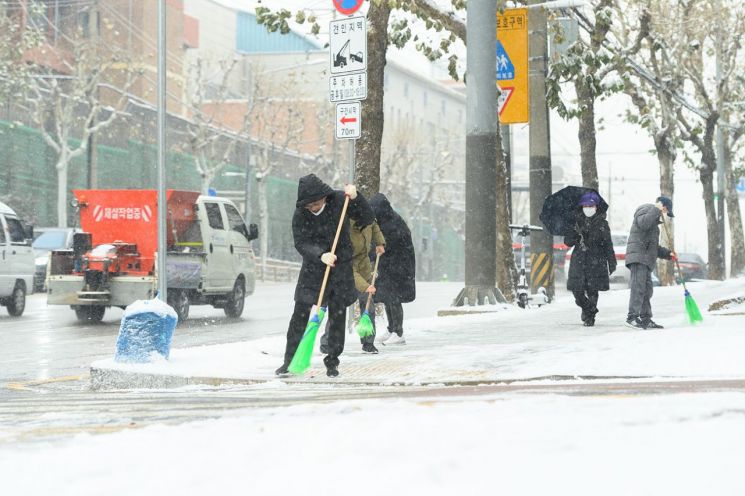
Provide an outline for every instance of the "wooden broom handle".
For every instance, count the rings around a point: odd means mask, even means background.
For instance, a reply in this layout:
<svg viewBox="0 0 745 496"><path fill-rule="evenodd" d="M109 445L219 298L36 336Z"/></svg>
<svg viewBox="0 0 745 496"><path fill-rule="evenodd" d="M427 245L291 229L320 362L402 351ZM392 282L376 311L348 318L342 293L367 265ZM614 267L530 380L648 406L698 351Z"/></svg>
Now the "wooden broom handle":
<svg viewBox="0 0 745 496"><path fill-rule="evenodd" d="M380 258L380 254L376 252L376 259L373 272L371 286L374 286L377 276L378 266ZM369 292L367 299L365 310L366 312L370 309L369 308L373 294Z"/></svg>
<svg viewBox="0 0 745 496"><path fill-rule="evenodd" d="M330 253L334 255L343 225L350 198L346 193L343 207ZM320 309L323 299L323 297L330 272L331 266L327 264L319 296L316 307Z"/></svg>
<svg viewBox="0 0 745 496"><path fill-rule="evenodd" d="M671 243L671 248L673 252L675 251L672 245L672 241L667 224L665 220L665 216L666 215L662 214L662 218L663 224L668 241ZM680 279L685 291L688 291L685 285L685 281L678 261L676 256L675 265L677 268Z"/></svg>

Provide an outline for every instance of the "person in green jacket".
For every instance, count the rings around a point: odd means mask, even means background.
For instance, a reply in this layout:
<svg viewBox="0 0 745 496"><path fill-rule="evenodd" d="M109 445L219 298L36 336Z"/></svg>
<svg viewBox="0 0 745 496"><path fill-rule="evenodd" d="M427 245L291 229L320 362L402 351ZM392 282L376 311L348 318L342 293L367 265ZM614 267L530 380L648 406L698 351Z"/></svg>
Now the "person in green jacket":
<svg viewBox="0 0 745 496"><path fill-rule="evenodd" d="M385 251L385 240L376 222L360 229L358 224L350 218L349 225L349 231L353 254L352 265L355 286L360 306L360 314L364 311L367 301L368 294L375 294L376 289L372 284L373 265L370 260L369 255L371 246L375 246L375 253L382 255ZM363 352L376 354L379 350L374 346L375 332L371 336L360 339ZM327 346L327 336L325 332L321 339L321 352L325 353ZM372 301L369 315L375 329L375 319L374 304Z"/></svg>

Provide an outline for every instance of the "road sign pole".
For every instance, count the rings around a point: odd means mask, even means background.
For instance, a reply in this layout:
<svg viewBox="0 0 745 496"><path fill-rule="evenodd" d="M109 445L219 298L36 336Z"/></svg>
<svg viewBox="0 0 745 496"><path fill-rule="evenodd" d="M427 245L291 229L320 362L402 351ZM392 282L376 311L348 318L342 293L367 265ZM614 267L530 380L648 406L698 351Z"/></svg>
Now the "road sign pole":
<svg viewBox="0 0 745 496"><path fill-rule="evenodd" d="M354 184L355 171L356 163L355 165L356 143L356 139L350 139L348 149L349 171L349 184Z"/></svg>

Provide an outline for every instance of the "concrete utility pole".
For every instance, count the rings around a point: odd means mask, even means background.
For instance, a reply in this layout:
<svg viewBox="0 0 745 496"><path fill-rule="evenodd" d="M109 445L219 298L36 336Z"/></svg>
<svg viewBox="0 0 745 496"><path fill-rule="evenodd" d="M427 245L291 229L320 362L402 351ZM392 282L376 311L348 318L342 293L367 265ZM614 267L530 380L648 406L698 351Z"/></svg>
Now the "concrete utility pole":
<svg viewBox="0 0 745 496"><path fill-rule="evenodd" d="M504 298L496 286L496 150L498 126L496 72L496 2L492 0L470 0L467 5L467 55L466 168L465 286L452 304L456 306L503 302Z"/></svg>
<svg viewBox="0 0 745 496"><path fill-rule="evenodd" d="M529 98L530 114L529 137L529 188L530 224L541 225L539 215L545 198L552 193L552 184L549 115L546 97L547 51L547 17L545 8L531 8L528 12L529 44ZM544 287L552 300L554 293L553 243L551 234L546 231L531 234L531 292L535 293L540 286ZM541 0L530 0L530 5L540 4Z"/></svg>

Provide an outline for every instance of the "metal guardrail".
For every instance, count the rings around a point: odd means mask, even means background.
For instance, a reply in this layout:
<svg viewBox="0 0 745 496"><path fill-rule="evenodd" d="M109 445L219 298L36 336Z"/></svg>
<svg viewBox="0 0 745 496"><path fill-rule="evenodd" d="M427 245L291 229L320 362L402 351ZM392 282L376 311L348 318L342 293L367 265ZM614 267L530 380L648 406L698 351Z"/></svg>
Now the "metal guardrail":
<svg viewBox="0 0 745 496"><path fill-rule="evenodd" d="M260 258L256 259L257 279L262 281L285 282L292 282L297 280L301 267L301 263L274 259L266 259L266 264L262 265Z"/></svg>

